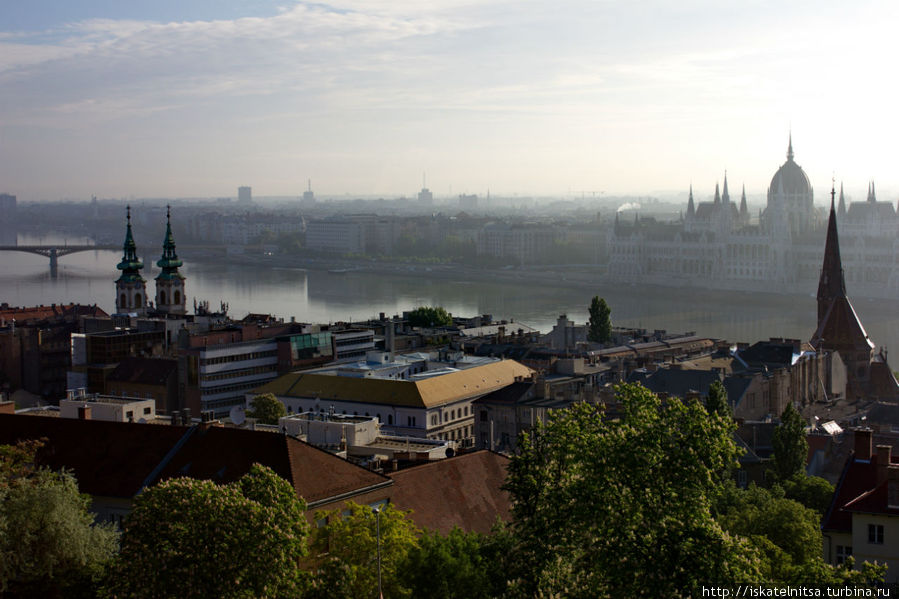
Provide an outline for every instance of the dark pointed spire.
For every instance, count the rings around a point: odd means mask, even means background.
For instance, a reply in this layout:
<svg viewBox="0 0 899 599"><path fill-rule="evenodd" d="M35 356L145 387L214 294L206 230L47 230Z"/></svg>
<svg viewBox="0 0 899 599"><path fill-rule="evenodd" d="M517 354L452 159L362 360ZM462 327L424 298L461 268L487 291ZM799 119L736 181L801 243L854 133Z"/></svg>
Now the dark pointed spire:
<svg viewBox="0 0 899 599"><path fill-rule="evenodd" d="M824 257L817 294L818 312L818 323L822 322L833 299L846 297L846 289L840 253L835 206L835 189L832 185L830 214L828 224Z"/></svg>
<svg viewBox="0 0 899 599"><path fill-rule="evenodd" d="M690 185L689 197L688 202L687 213L688 217L693 217L695 214L694 198L693 197L692 182Z"/></svg>
<svg viewBox="0 0 899 599"><path fill-rule="evenodd" d="M157 280L161 278L169 278L173 276L181 277L177 270L183 263L178 257L176 253L176 248L171 227L171 223L170 206L167 206L167 225L166 232L163 244L163 252L161 258L156 264L163 270L157 277Z"/></svg>
<svg viewBox="0 0 899 599"><path fill-rule="evenodd" d="M720 203L720 199L719 185L716 183L715 193L714 202L716 204Z"/></svg>
<svg viewBox="0 0 899 599"><path fill-rule="evenodd" d="M130 209L130 205L126 207L126 234L123 246L123 254L121 262L117 265L117 269L123 271L118 281L129 280L141 281L143 280L138 271L143 268L143 264L139 261L136 251L136 245L133 238L131 223Z"/></svg>
<svg viewBox="0 0 899 599"><path fill-rule="evenodd" d="M725 169L722 197L722 202L726 204L729 202L729 195L727 179L727 173Z"/></svg>
<svg viewBox="0 0 899 599"><path fill-rule="evenodd" d="M748 216L748 210L745 189L745 184L743 184L742 188L740 208L740 214L745 217Z"/></svg>
<svg viewBox="0 0 899 599"><path fill-rule="evenodd" d="M789 161L793 161L794 155L793 149L792 146L792 138L791 131L789 135L789 140L787 154L787 160Z"/></svg>

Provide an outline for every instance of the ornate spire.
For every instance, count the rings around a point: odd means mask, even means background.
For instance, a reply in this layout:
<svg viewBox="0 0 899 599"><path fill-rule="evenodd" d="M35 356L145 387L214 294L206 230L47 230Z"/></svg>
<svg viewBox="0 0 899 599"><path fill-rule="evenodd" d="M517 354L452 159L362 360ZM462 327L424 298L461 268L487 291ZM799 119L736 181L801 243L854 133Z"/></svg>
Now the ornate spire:
<svg viewBox="0 0 899 599"><path fill-rule="evenodd" d="M716 204L720 203L721 198L720 195L719 189L719 185L716 183L715 193L714 202Z"/></svg>
<svg viewBox="0 0 899 599"><path fill-rule="evenodd" d="M742 188L740 208L740 212L741 216L748 217L748 210L746 198L745 188L745 184L743 184Z"/></svg>
<svg viewBox="0 0 899 599"><path fill-rule="evenodd" d="M835 207L835 190L832 185L831 200L832 198L827 232L824 259L817 292L818 312L818 323L822 322L833 299L846 297L846 289L840 254Z"/></svg>
<svg viewBox="0 0 899 599"><path fill-rule="evenodd" d="M794 155L793 149L792 146L792 136L790 131L789 140L787 154L787 160L789 161L793 161Z"/></svg>
<svg viewBox="0 0 899 599"><path fill-rule="evenodd" d="M843 217L846 213L846 208L843 189L843 184L841 181L841 188L840 192L839 201L838 214Z"/></svg>
<svg viewBox="0 0 899 599"><path fill-rule="evenodd" d="M121 262L117 265L117 269L123 271L118 281L143 281L139 271L144 266L137 257L136 246L133 237L131 224L130 205L126 209L126 220L127 222L125 239L123 245L123 254Z"/></svg>
<svg viewBox="0 0 899 599"><path fill-rule="evenodd" d="M694 198L693 197L692 182L690 185L689 197L688 202L687 213L688 217L693 217L695 214Z"/></svg>
<svg viewBox="0 0 899 599"><path fill-rule="evenodd" d="M170 217L170 206L167 206L167 226L163 246L163 252L161 258L156 264L163 270L157 277L157 280L174 277L183 278L177 270L183 263L178 257L175 250L176 248L172 233Z"/></svg>
<svg viewBox="0 0 899 599"><path fill-rule="evenodd" d="M723 188L722 197L722 202L726 204L729 202L729 196L727 180L727 173L725 169Z"/></svg>

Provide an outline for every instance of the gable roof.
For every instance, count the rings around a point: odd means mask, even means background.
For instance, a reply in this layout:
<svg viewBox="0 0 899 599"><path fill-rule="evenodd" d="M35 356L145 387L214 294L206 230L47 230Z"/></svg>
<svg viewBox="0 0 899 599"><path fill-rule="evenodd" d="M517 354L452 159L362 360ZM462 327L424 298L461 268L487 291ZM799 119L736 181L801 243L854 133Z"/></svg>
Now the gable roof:
<svg viewBox="0 0 899 599"><path fill-rule="evenodd" d="M511 520L511 500L509 494L501 488L505 481L509 458L488 450L482 450L428 463L389 474L395 483L391 501L398 509L412 509L411 517L420 528L447 534L456 526L467 532L488 533L498 517L507 522Z"/></svg>
<svg viewBox="0 0 899 599"><path fill-rule="evenodd" d="M182 476L211 480L222 485L240 479L256 462L265 465L292 484L298 494L312 506L332 498L390 484L390 479L355 465L318 448L283 434L223 427L211 427L205 430L199 430L187 440L184 446L162 470L157 480Z"/></svg>
<svg viewBox="0 0 899 599"><path fill-rule="evenodd" d="M81 491L92 495L131 498L145 486L170 478L182 476L210 480L222 484L232 482L245 474L255 462L265 465L287 480L311 507L345 496L393 484L389 478L367 470L296 439L277 433L220 427L201 428L163 425L36 417L0 414L0 444L11 444L24 439L47 438L47 443L39 455L40 462L53 469L70 468L78 480Z"/></svg>
<svg viewBox="0 0 899 599"><path fill-rule="evenodd" d="M531 376L531 369L513 360L504 360L415 381L369 378L353 378L330 374L296 372L284 375L256 389L255 393L272 393L279 397L316 397L323 400L350 401L366 403L428 408L482 395L515 382L516 378Z"/></svg>

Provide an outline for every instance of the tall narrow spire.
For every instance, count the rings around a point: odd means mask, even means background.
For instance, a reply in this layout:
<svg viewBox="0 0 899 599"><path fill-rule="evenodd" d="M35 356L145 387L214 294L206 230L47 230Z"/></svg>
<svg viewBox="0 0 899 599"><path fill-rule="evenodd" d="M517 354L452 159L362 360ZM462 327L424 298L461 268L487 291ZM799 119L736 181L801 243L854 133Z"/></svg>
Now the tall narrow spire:
<svg viewBox="0 0 899 599"><path fill-rule="evenodd" d="M872 180L870 183L869 188L868 201L872 203L876 203L876 198L874 181Z"/></svg>
<svg viewBox="0 0 899 599"><path fill-rule="evenodd" d="M838 214L843 217L846 213L846 208L843 189L843 184L841 181L841 187L839 199Z"/></svg>
<svg viewBox="0 0 899 599"><path fill-rule="evenodd" d="M789 161L793 161L794 155L793 149L792 146L792 136L790 131L789 138L787 154L787 160Z"/></svg>
<svg viewBox="0 0 899 599"><path fill-rule="evenodd" d="M721 198L720 195L719 189L719 185L716 183L715 193L714 202L716 204L720 203Z"/></svg>
<svg viewBox="0 0 899 599"><path fill-rule="evenodd" d="M177 269L184 264L178 257L176 253L176 248L171 227L171 221L170 206L167 206L167 223L166 232L163 244L163 252L161 258L156 264L163 270L157 278L166 278L166 277L178 274Z"/></svg>
<svg viewBox="0 0 899 599"><path fill-rule="evenodd" d="M745 184L743 184L742 188L740 208L740 213L742 217L748 217L748 210L745 189Z"/></svg>
<svg viewBox="0 0 899 599"><path fill-rule="evenodd" d="M727 179L727 173L725 169L723 186L722 199L723 204L729 203L729 195Z"/></svg>
<svg viewBox="0 0 899 599"><path fill-rule="evenodd" d="M171 213L170 206L167 206L167 223L162 255L156 264L162 269L156 278L156 307L159 312L171 314L185 314L184 276L177 270L184 264L177 256L171 225Z"/></svg>
<svg viewBox="0 0 899 599"><path fill-rule="evenodd" d="M695 214L694 198L693 197L692 182L690 185L689 197L688 201L687 214L688 217L693 217Z"/></svg>
<svg viewBox="0 0 899 599"><path fill-rule="evenodd" d="M822 322L833 299L846 297L846 289L840 253L835 206L835 190L832 186L830 212L826 240L823 264L821 272L817 294L818 312L818 323Z"/></svg>
<svg viewBox="0 0 899 599"><path fill-rule="evenodd" d="M117 265L117 269L121 270L122 274L119 280L143 280L138 271L144 267L137 256L136 245L133 238L129 205L126 209L126 234L123 246L123 254L121 262Z"/></svg>

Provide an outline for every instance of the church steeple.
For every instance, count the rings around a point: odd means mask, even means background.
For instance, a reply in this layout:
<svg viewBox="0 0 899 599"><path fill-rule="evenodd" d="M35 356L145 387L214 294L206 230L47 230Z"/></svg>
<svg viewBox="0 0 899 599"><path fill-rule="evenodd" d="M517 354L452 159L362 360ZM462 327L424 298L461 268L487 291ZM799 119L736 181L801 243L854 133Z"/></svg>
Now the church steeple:
<svg viewBox="0 0 899 599"><path fill-rule="evenodd" d="M156 278L156 306L158 311L173 314L184 314L186 310L185 305L186 299L184 293L184 276L177 270L183 263L178 257L171 227L171 215L170 206L167 206L167 224L161 259L156 263L162 270Z"/></svg>
<svg viewBox="0 0 899 599"><path fill-rule="evenodd" d="M742 188L740 208L740 214L744 219L748 219L748 210L745 189L745 184L743 184Z"/></svg>
<svg viewBox="0 0 899 599"><path fill-rule="evenodd" d="M122 271L120 276L116 281L116 313L135 313L143 315L146 309L146 282L140 274L143 265L137 257L136 245L133 238L131 223L130 206L126 207L126 234L123 246L123 258L117 266L118 270Z"/></svg>
<svg viewBox="0 0 899 599"><path fill-rule="evenodd" d="M818 323L822 322L832 301L837 298L846 298L846 289L840 253L835 206L835 191L832 187L832 199L828 224L823 265L821 272L817 294L818 314Z"/></svg>
<svg viewBox="0 0 899 599"><path fill-rule="evenodd" d="M841 216L845 216L846 212L846 208L843 189L843 185L841 181L841 188L840 192L839 201L838 214Z"/></svg>
<svg viewBox="0 0 899 599"><path fill-rule="evenodd" d="M794 155L793 149L792 146L792 136L790 131L789 138L787 154L787 160L789 161L793 161Z"/></svg>
<svg viewBox="0 0 899 599"><path fill-rule="evenodd" d="M725 170L724 179L722 197L722 202L725 204L729 203L729 196L727 178L727 174Z"/></svg>
<svg viewBox="0 0 899 599"><path fill-rule="evenodd" d="M695 214L695 210L694 201L693 195L692 184L690 184L689 199L688 198L687 216L688 218L692 218Z"/></svg>
<svg viewBox="0 0 899 599"><path fill-rule="evenodd" d="M716 182L715 194L714 201L715 204L719 204L721 200L721 198L719 190L719 186Z"/></svg>

